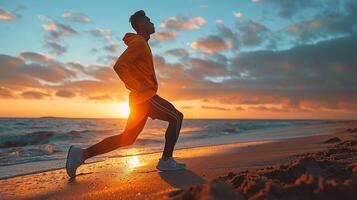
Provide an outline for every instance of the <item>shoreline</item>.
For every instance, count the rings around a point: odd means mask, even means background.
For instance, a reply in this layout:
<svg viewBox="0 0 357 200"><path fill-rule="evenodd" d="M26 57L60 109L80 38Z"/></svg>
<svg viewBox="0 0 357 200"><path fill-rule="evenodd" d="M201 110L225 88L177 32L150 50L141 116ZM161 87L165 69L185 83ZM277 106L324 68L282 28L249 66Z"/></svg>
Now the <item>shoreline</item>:
<svg viewBox="0 0 357 200"><path fill-rule="evenodd" d="M176 149L175 147L175 152L179 150L191 149L194 150L197 148L211 147L215 146L228 145L232 145L239 144L239 146L243 146L249 143L260 142L273 142L286 140L290 139L299 138L309 137L315 135L304 135L300 136L296 135L290 135L285 138L277 138L250 140L239 141L237 137L247 136L248 138L254 135L261 135L265 134L268 135L275 131L283 131L288 132L292 129L305 128L309 129L310 128L328 126L339 125L349 123L357 123L357 121L341 121L339 122L327 122L319 124L294 125L273 127L256 129L250 130L240 133L227 135L215 139L220 139L223 141L216 143L208 143L201 145L186 147L180 147L179 141ZM57 165L66 161L62 159L55 159L48 161L44 160L38 161L31 161L17 164L13 165L8 165L0 166L0 180L3 180L11 178L39 173L47 172L55 170L63 169L65 167L62 165ZM95 158L91 161L86 160L86 164L92 164L96 163L103 162L107 159L111 159L124 158L134 156L143 156L153 154L158 154L162 152L162 150L153 151L140 153L136 154L124 155L110 156ZM56 165L50 168L37 170L29 172L20 173L12 175L1 175L3 171L10 169L14 170L14 168L25 168L29 167L34 168L41 168L44 164ZM226 141L232 138L230 142ZM322 133L317 135L323 135ZM330 133L324 133L327 134L332 134Z"/></svg>
<svg viewBox="0 0 357 200"><path fill-rule="evenodd" d="M96 160L88 162L85 162L85 164L98 164L102 162L104 162L109 159L118 159L131 157L136 156L149 156L159 154L163 152L161 151L156 151L154 152L142 153L130 155L120 156L110 156L106 158L103 158L103 160ZM64 166L61 167L48 169L48 170L37 171L21 174L16 175L7 177L0 177L0 180L4 180L22 176L31 175L39 173L54 171L62 169L64 169ZM213 147L218 147L222 146L229 147L227 146L232 145L236 146L238 144L236 143L223 143L225 144L208 145L191 147L175 149L175 151L184 150L188 150L192 149L193 150L202 148ZM253 141L243 142L239 143L239 148L250 145L257 145L266 143L271 142L275 142L273 141L268 141L261 140L257 141ZM6 165L3 167L7 167L25 164L33 163L35 162L29 162L25 163L22 163L14 165ZM49 162L47 161L35 161L39 163L44 162ZM63 161L62 159L58 159L58 160Z"/></svg>
<svg viewBox="0 0 357 200"><path fill-rule="evenodd" d="M202 185L217 177L226 175L231 172L249 169L249 170L284 162L289 161L294 155L328 149L333 144L324 144L323 141L330 139L336 136L345 141L350 135L344 132L348 128L353 128L357 127L357 122L345 123L338 129L328 129L331 134L327 134L281 140L272 142L265 142L260 144L248 143L244 146L240 144L225 144L219 145L176 150L174 155L178 161L187 163L187 170L176 172L158 172L155 168L157 160L160 156L159 153L117 158L110 158L101 162L86 164L79 168L77 178L69 180L64 169L51 170L46 172L24 175L0 180L0 193L3 199L29 199L34 198L38 199L57 198L82 199L112 199L119 196L123 199L148 199L169 198L167 195L187 189L195 185ZM325 130L322 126L321 130Z"/></svg>

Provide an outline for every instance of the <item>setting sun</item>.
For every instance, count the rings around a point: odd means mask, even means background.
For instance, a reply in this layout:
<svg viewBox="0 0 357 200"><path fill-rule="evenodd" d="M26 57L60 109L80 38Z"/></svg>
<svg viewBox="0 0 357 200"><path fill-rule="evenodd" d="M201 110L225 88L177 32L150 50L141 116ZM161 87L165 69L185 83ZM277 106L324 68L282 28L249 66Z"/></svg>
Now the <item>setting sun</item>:
<svg viewBox="0 0 357 200"><path fill-rule="evenodd" d="M122 102L124 103L120 103L119 108L119 112L120 116L124 117L128 117L130 113L130 108L128 102Z"/></svg>

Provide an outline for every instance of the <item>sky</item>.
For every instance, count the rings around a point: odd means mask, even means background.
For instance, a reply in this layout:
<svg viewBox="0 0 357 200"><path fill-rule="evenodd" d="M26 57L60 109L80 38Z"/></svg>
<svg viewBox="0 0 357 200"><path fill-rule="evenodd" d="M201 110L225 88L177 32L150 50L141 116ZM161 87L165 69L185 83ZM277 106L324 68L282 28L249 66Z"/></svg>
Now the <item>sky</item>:
<svg viewBox="0 0 357 200"><path fill-rule="evenodd" d="M105 0L100 1L82 0L0 0L0 117L39 117L44 116L94 118L126 118L128 114L128 91L112 68L115 61L126 48L122 40L125 33L134 32L128 20L133 13L142 9L155 25L156 33L152 35L149 42L153 55L154 64L159 85L158 94L169 101L188 118L321 119L357 119L357 0L301 0L297 1L275 0L149 0L145 1Z"/></svg>

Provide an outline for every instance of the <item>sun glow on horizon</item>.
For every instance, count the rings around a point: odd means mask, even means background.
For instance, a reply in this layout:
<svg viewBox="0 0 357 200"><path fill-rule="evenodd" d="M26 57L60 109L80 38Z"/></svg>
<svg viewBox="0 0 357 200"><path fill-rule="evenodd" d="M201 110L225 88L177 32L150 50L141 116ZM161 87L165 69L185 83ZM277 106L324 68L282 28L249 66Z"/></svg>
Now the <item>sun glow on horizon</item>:
<svg viewBox="0 0 357 200"><path fill-rule="evenodd" d="M130 113L130 109L129 104L128 102L123 102L119 104L119 112L120 116L128 118L126 117L128 117Z"/></svg>

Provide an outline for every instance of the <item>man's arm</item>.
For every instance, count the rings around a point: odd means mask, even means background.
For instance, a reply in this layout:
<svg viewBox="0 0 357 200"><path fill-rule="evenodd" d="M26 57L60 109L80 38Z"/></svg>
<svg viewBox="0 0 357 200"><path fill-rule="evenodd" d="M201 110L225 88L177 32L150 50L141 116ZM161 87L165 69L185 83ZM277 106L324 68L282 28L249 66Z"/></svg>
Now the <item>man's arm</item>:
<svg viewBox="0 0 357 200"><path fill-rule="evenodd" d="M144 90L143 85L138 79L131 74L131 67L132 67L135 60L140 56L143 51L145 47L145 41L138 40L131 43L130 43L128 47L121 55L117 60L113 68L118 75L121 80L125 83L126 87L130 90L140 91Z"/></svg>

